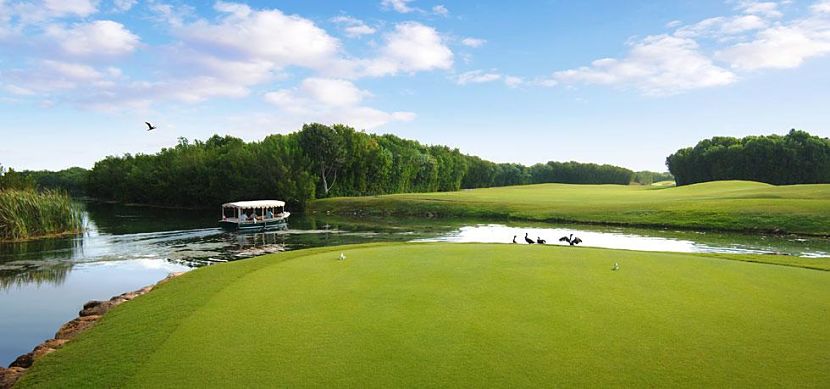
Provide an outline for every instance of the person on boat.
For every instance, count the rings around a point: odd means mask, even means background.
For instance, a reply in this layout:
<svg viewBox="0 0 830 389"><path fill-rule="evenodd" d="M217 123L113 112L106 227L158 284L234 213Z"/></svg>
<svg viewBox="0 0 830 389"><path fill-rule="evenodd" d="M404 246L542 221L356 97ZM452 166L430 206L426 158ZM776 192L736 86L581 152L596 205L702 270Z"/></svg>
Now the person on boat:
<svg viewBox="0 0 830 389"><path fill-rule="evenodd" d="M239 218L240 222L243 222L247 220L247 216L244 212L240 212L240 216Z"/></svg>
<svg viewBox="0 0 830 389"><path fill-rule="evenodd" d="M272 219L274 216L274 215L271 209L268 209L267 216L268 219Z"/></svg>

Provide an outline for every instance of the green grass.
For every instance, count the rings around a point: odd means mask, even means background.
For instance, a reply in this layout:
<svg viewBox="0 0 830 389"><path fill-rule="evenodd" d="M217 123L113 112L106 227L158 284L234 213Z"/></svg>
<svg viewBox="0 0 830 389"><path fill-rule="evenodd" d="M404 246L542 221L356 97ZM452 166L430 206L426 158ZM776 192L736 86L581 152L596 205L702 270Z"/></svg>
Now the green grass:
<svg viewBox="0 0 830 389"><path fill-rule="evenodd" d="M527 220L609 224L745 231L783 232L818 235L830 235L830 184L778 186L746 181L722 181L678 187L546 184L480 189L451 192L326 199L313 201L309 207L311 212L350 215L424 215L513 218Z"/></svg>
<svg viewBox="0 0 830 389"><path fill-rule="evenodd" d="M69 196L63 192L49 190L41 192L33 190L19 190L9 189L0 191L0 241L7 240L20 240L65 233L76 232L80 231L82 227L81 213L77 206L73 204Z"/></svg>
<svg viewBox="0 0 830 389"><path fill-rule="evenodd" d="M818 387L830 386L830 272L689 254L651 253L568 247L483 244L377 244L302 250L198 269L110 312L96 327L34 365L19 387L291 387L295 386L344 387L537 387L544 386L755 387L759 386ZM620 262L621 271L610 271L613 262ZM341 251L349 258L342 262L335 260Z"/></svg>

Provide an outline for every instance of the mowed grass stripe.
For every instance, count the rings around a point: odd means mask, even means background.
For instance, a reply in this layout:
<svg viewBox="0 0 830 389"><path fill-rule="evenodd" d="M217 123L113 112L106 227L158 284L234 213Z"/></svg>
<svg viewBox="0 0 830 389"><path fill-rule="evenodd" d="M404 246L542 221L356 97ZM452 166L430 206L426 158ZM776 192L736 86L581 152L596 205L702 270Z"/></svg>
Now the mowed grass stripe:
<svg viewBox="0 0 830 389"><path fill-rule="evenodd" d="M780 231L809 234L830 235L830 184L778 186L748 181L721 181L678 187L666 188L646 186L545 184L468 190L456 192L405 194L365 197L321 199L311 202L311 211L320 212L378 214L422 215L427 213L448 216L508 217L541 221L557 220L562 221L660 226L707 229Z"/></svg>
<svg viewBox="0 0 830 389"><path fill-rule="evenodd" d="M174 288L178 280L144 297L113 311L123 315L136 310L149 310L145 316L109 316L105 323L124 333L133 324L132 332L167 331L169 335L139 356L129 352L136 340L97 328L89 333L89 339L118 346L117 359L134 360L137 368L118 386L271 386L485 386L613 385L708 386L790 385L823 386L830 381L830 332L825 319L830 316L830 272L744 262L687 254L648 253L581 248L476 244L399 244L395 245L350 246L324 251L293 252L293 260L277 260L286 253L194 271L180 282L209 278L220 285L172 326L154 328L155 318L176 309L178 302L191 300L194 289ZM89 343L84 351L78 344L42 361L24 383L46 383L69 376L86 383L84 375L109 376L118 365L83 371L96 347ZM222 272L238 267L247 268L235 276L221 277ZM349 258L344 262L335 260L341 250ZM622 270L611 272L612 262L620 262Z"/></svg>

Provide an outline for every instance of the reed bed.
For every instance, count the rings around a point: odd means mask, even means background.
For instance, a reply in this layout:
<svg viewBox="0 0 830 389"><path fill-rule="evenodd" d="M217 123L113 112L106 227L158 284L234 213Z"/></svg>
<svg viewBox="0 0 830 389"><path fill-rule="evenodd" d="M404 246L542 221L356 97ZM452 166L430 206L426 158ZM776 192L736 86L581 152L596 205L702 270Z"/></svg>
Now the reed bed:
<svg viewBox="0 0 830 389"><path fill-rule="evenodd" d="M0 240L23 240L42 236L66 233L79 232L82 228L82 218L80 208L71 201L70 197L64 192L49 190L43 191L6 189L8 190L0 190Z"/></svg>

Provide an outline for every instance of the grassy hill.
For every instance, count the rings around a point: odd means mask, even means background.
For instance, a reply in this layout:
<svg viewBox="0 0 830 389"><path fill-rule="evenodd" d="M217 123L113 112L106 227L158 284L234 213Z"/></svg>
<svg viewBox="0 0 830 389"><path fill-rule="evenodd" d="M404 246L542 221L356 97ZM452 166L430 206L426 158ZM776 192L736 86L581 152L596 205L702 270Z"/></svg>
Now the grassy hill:
<svg viewBox="0 0 830 389"><path fill-rule="evenodd" d="M720 181L679 187L547 184L480 189L450 192L325 199L313 201L310 205L311 212L329 212L339 214L372 214L498 217L545 221L560 221L745 231L768 231L823 235L830 235L830 184L778 186L748 181Z"/></svg>
<svg viewBox="0 0 830 389"><path fill-rule="evenodd" d="M727 260L728 256L633 252L573 247L479 244L377 244L303 250L197 269L109 312L93 329L36 363L20 383L20 387L225 387L229 386L468 387L611 386L690 387L825 386L830 382L830 329L826 321L830 311L830 271ZM610 271L614 261L621 263L620 271ZM348 259L336 260L341 251Z"/></svg>

